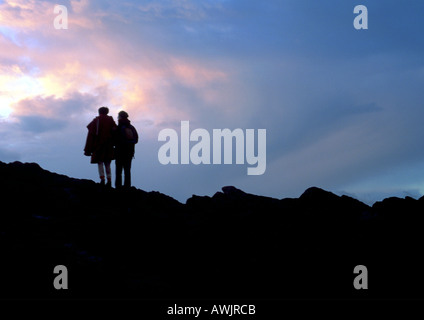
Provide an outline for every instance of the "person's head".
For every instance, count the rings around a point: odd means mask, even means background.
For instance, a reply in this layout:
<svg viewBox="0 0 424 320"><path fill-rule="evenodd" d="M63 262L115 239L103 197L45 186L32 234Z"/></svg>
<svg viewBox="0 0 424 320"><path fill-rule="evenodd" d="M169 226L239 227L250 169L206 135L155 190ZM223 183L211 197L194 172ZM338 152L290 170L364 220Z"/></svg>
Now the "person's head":
<svg viewBox="0 0 424 320"><path fill-rule="evenodd" d="M124 111L120 111L118 114L118 120L121 119L128 119L129 116L127 112Z"/></svg>
<svg viewBox="0 0 424 320"><path fill-rule="evenodd" d="M107 115L109 113L109 109L107 107L103 106L99 108L98 111L99 115Z"/></svg>

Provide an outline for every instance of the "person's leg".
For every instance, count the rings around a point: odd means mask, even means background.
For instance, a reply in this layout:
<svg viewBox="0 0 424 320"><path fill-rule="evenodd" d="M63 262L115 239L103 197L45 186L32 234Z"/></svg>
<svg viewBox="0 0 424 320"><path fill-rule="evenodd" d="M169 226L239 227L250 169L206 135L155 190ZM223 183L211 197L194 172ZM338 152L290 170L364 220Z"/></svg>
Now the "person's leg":
<svg viewBox="0 0 424 320"><path fill-rule="evenodd" d="M105 175L104 171L103 162L99 162L98 165L99 176L101 181L100 183L104 185L105 183Z"/></svg>
<svg viewBox="0 0 424 320"><path fill-rule="evenodd" d="M123 167L121 159L117 158L115 161L116 166L115 183L115 187L118 188L122 187L122 171Z"/></svg>
<svg viewBox="0 0 424 320"><path fill-rule="evenodd" d="M125 187L131 187L131 166L132 158L128 158L126 159L125 160L124 169L125 181L124 183Z"/></svg>
<svg viewBox="0 0 424 320"><path fill-rule="evenodd" d="M107 186L110 187L112 186L111 175L111 169L110 164L111 166L111 161L109 160L104 162L106 170L107 182Z"/></svg>

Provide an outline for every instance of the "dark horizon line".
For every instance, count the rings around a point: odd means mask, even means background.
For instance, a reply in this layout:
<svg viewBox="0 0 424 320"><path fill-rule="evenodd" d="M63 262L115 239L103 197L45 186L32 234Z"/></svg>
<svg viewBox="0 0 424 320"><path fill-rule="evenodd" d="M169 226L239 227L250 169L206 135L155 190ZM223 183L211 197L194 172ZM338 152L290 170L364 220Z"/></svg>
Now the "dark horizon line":
<svg viewBox="0 0 424 320"><path fill-rule="evenodd" d="M229 192L234 191L241 193L247 196L261 197L275 200L279 201L288 200L299 199L305 196L305 194L312 192L320 192L330 194L336 197L341 198L345 197L353 199L370 208L379 203L383 202L388 199L400 199L404 200L409 198L415 201L419 201L419 200L424 198L424 195L417 199L410 196L406 196L402 198L395 196L390 196L383 199L379 201L375 201L372 205L367 204L360 200L349 195L344 194L338 195L332 191L329 191L325 189L315 186L308 187L299 197L289 197L277 198L269 196L250 193L244 191L234 186L223 186L220 191L216 191L213 196L203 195L198 195L194 194L190 197L186 199L185 203L178 200L171 196L156 190L148 191L132 186L131 188L145 192L158 192L171 198L181 204L186 204L188 200L192 199L194 197L205 197L212 198L217 194ZM18 160L8 162L4 162L0 160L0 164L11 165L15 164L20 165L35 165L40 169L46 172L57 175L66 177L69 179L84 181L91 181L92 183L99 184L91 179L79 178L71 177L67 175L55 172L50 171L42 167L36 162L22 162ZM115 190L115 188L111 188Z"/></svg>

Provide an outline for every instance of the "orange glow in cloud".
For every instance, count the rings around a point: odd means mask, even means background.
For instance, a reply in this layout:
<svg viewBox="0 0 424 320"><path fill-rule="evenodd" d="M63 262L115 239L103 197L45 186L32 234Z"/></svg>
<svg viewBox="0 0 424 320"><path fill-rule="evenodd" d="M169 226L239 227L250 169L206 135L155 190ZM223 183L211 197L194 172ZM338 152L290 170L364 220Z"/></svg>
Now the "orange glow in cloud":
<svg viewBox="0 0 424 320"><path fill-rule="evenodd" d="M12 1L6 1L0 5L0 21L3 26L11 27L15 27L21 29L31 29L47 23L45 22L51 20L47 18L49 13L52 9L53 11L51 3L41 1L29 0L16 0Z"/></svg>
<svg viewBox="0 0 424 320"><path fill-rule="evenodd" d="M37 0L17 0L11 1L5 0L3 4L0 4L0 21L2 25L11 28L16 28L20 30L35 31L35 30L41 34L53 34L57 31L53 28L54 10L55 3ZM93 19L93 16L84 15L84 11L85 11L89 2L85 0L80 1L71 1L71 7L75 15L70 15L68 20L74 29L88 29L100 26L99 25L99 19Z"/></svg>
<svg viewBox="0 0 424 320"><path fill-rule="evenodd" d="M0 118L29 111L16 109L20 100L43 97L65 98L74 92L87 93L98 96L114 109L125 109L131 114L133 119L148 119L156 123L177 119L188 118L187 109L176 107L174 98L169 94L170 86L177 84L195 91L197 96L208 103L217 103L218 94L210 88L210 84L227 82L229 78L227 73L216 68L204 66L201 62L173 56L168 53L159 51L147 44L111 37L101 19L115 14L112 11L107 13L89 8L91 3L87 0L71 1L69 20L69 30L55 30L53 26L54 14L54 3L41 1L7 0L0 5L0 20L2 25L15 34L17 42L0 31ZM36 111L40 116L53 116L52 111L46 110L39 106ZM98 88L108 88L99 93ZM10 60L15 62L9 66Z"/></svg>
<svg viewBox="0 0 424 320"><path fill-rule="evenodd" d="M16 102L27 97L40 94L41 90L41 87L37 81L31 77L28 76L23 73L19 66L13 65L9 67L1 67L0 80L0 117L4 118L9 116L13 111L12 105Z"/></svg>
<svg viewBox="0 0 424 320"><path fill-rule="evenodd" d="M183 61L179 61L173 58L173 70L175 74L180 80L180 81L186 85L194 87L204 87L215 81L221 81L226 80L227 76L224 72L217 70L211 70L201 66Z"/></svg>

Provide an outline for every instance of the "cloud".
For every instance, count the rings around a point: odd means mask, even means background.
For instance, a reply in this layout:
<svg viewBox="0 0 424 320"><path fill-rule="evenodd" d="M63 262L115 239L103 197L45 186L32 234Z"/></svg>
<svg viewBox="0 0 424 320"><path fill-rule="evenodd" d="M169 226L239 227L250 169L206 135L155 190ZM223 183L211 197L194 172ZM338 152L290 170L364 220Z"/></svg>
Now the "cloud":
<svg viewBox="0 0 424 320"><path fill-rule="evenodd" d="M19 153L12 150L13 151L6 149L0 148L0 161L7 162L15 161L20 160L20 156L21 157Z"/></svg>
<svg viewBox="0 0 424 320"><path fill-rule="evenodd" d="M11 1L7 0L0 4L0 21L9 28L16 28L25 33L31 34L35 31L39 33L39 37L47 36L55 34L57 30L53 29L53 22L57 15L54 11L55 6L59 4L53 0L45 0L41 1L35 0L15 0ZM60 4L65 6L70 9L68 12L68 20L74 29L87 29L101 26L98 12L92 13L88 18L84 13L88 7L88 1L65 1ZM16 38L19 44L28 44L30 40L35 40L22 37L18 33Z"/></svg>
<svg viewBox="0 0 424 320"><path fill-rule="evenodd" d="M101 102L107 99L107 88L98 88L98 95L84 94L77 92L70 94L63 98L58 98L54 96L38 96L21 100L13 106L13 111L10 117L10 121L12 121L12 125L19 125L20 130L26 131L38 134L50 131L57 131L62 129L69 124L73 123L77 118L85 118L85 114L96 114L97 109L103 104Z"/></svg>
<svg viewBox="0 0 424 320"><path fill-rule="evenodd" d="M21 90L8 90L13 99L9 102L19 109L18 102L24 99L36 99L37 96L63 98L75 91L93 93L99 87L110 87L110 95L106 102L115 106L127 109L137 119L139 114L157 123L170 118L188 117L190 112L188 106L175 107L175 100L171 95L184 89L191 100L196 99L199 108L206 104L219 104L219 86L228 82L229 77L223 65L219 65L210 60L198 59L164 51L157 44L155 39L151 45L152 34L166 34L173 27L159 22L153 23L134 18L134 11L155 17L159 14L165 19L197 20L207 16L206 12L217 10L221 7L210 2L200 3L188 1L176 1L147 3L129 2L119 5L111 1L99 3L83 1L73 1L64 4L70 6L69 30L56 30L50 25L45 32L45 26L37 24L45 20L52 20L53 2L45 1L39 6L33 1L10 1L3 4L6 26L14 32L19 53L4 57L21 69L23 74L10 76L8 80L19 83ZM74 25L72 19L93 21L83 27L81 24ZM18 26L21 19L35 21L29 26ZM27 39L36 39L36 45L30 44ZM152 33L138 31L153 28Z"/></svg>
<svg viewBox="0 0 424 320"><path fill-rule="evenodd" d="M47 118L39 116L20 116L19 118L20 128L25 131L28 131L34 133L42 133L48 131L54 131L59 130L65 127L66 123L64 120L55 119Z"/></svg>
<svg viewBox="0 0 424 320"><path fill-rule="evenodd" d="M74 116L86 111L91 110L96 107L99 107L100 102L108 98L107 88L97 88L97 94L93 94L74 92L62 98L51 96L44 97L42 96L37 96L33 98L28 98L20 101L14 105L14 111L13 116L22 116L30 114L42 115L48 117L72 118Z"/></svg>
<svg viewBox="0 0 424 320"><path fill-rule="evenodd" d="M370 29L359 33L352 26L354 1L325 0L316 2L294 0L280 1L124 1L62 1L69 11L69 30L53 29L55 1L14 0L0 2L0 119L6 119L0 130L9 144L1 150L20 150L24 159L32 157L58 168L70 157L77 163L86 126L101 105L108 105L113 116L121 109L126 109L145 140L139 145L140 159L156 162L157 132L164 127L179 128L180 120L190 120L191 128L263 128L267 129L268 167L263 177L245 177L245 167L202 167L166 168L140 161L140 171L147 179L138 179L140 186L163 188L182 198L199 190L209 192L221 184L238 183L252 192L277 195L297 193L316 183L339 190L358 185L370 177L384 183L381 176L397 168L424 161L424 132L421 128L424 77L423 48L420 38L422 3L415 2L399 10L396 1L369 2ZM409 174L398 189L414 190L423 179ZM165 169L177 181L193 181L183 185L163 185ZM72 148L60 146L57 137L64 137ZM13 135L5 133L6 129L20 131ZM75 164L74 173L82 174ZM63 147L63 155L54 152Z"/></svg>
<svg viewBox="0 0 424 320"><path fill-rule="evenodd" d="M204 4L201 2L196 2L184 0L177 0L175 1L152 1L143 3L137 6L138 9L142 15L150 20L153 19L166 19L173 18L187 20L202 20L206 17L206 13L203 6Z"/></svg>

